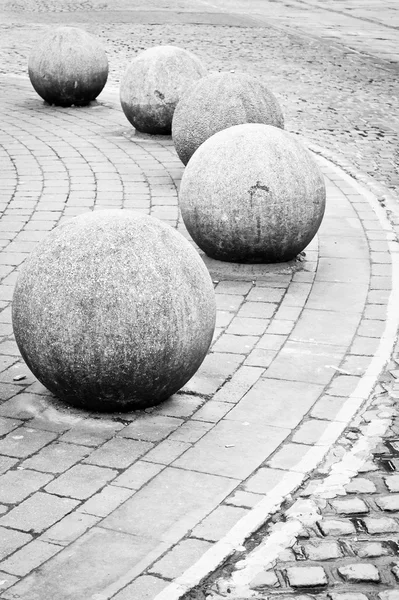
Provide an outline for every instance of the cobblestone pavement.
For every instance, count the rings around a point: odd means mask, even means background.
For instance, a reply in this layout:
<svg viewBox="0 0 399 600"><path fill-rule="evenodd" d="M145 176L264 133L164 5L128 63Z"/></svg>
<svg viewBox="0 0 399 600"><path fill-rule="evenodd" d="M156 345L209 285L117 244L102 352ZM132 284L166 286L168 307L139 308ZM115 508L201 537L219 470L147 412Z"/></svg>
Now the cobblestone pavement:
<svg viewBox="0 0 399 600"><path fill-rule="evenodd" d="M235 554L228 567L190 597L256 592L253 579L260 576L268 595L309 595L310 590L325 593L325 581L296 586L299 577L326 577L333 589L350 591L348 564L370 563L370 555L358 555L369 533L381 542L378 571L383 584L365 583L367 596L392 590L395 579L395 538L377 530L398 524L394 512L383 525L371 521L395 508L396 497L379 470L367 475L367 455L388 426L394 409L396 364L375 390L368 410L358 422L352 418L369 397L392 350L397 328L397 208L386 189L371 183L377 198L325 159L318 158L328 187L328 210L319 234L300 261L285 266L233 269L207 261L214 279L218 310L215 339L209 356L186 387L163 405L146 411L101 416L63 407L33 378L21 361L11 332L10 303L19 266L37 242L60 221L85 211L112 207L136 210L162 218L187 235L178 217L177 192L183 168L169 139L135 135L120 110L113 88L123 71L124 58L153 43L178 43L196 51L211 68L240 68L268 78L284 105L289 129L299 132L324 154L359 175L374 175L394 192L398 183L393 151L397 138L398 115L393 106L395 66L273 28L254 26L249 17L219 13L217 27L208 22L214 8L186 16L179 1L172 7L155 2L146 7L169 14L170 24L150 25L152 17L142 10L140 23L129 23L124 2L116 25L114 13L105 19L99 3L6 3L1 49L2 69L18 76L0 75L2 193L0 231L0 530L0 598L80 600L175 599L213 569L271 516L285 499L291 512L275 513L276 531L267 532L266 550L260 545L261 568L255 574L251 552L240 553L241 569L234 571ZM112 73L111 84L98 103L83 109L59 109L43 105L25 78L26 56L35 36L60 16L46 11L62 6L69 24L83 22L107 41ZM347 484L341 477L355 474L351 456L377 490L363 482L363 492L347 489L356 496L355 509L326 499ZM339 482L330 479L330 471L323 466L297 504L294 492L333 446L326 465L338 458ZM338 520L354 536L346 538L338 526L328 546L317 549L326 521ZM380 454L380 464L395 465L395 429ZM317 571L292 571L303 557ZM373 123L384 128L384 135L370 138ZM338 562L321 562L335 548ZM337 445L333 445L349 423L351 428ZM333 96L336 109L325 115ZM285 521L292 529L278 532ZM26 5L40 12L26 14ZM271 546L277 535L280 546Z"/></svg>

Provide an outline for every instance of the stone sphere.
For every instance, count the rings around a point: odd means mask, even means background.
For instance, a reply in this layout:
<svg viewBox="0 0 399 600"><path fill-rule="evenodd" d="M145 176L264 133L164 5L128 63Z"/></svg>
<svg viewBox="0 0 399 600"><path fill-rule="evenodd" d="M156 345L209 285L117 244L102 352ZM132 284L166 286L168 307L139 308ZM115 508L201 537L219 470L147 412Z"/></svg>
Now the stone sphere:
<svg viewBox="0 0 399 600"><path fill-rule="evenodd" d="M217 133L202 144L193 155L184 172L180 189L179 200L182 216L189 233L201 249L211 258L229 262L256 262L271 263L291 260L308 245L318 230L324 214L326 194L324 180L312 156L293 135L273 126L261 124L244 124L229 128Z"/></svg>
<svg viewBox="0 0 399 600"><path fill-rule="evenodd" d="M211 278L196 250L180 233L157 219L125 210L106 210L82 214L55 228L37 247L23 265L15 289L12 308L12 318L15 337L22 356L37 379L59 398L69 404L96 411L142 408L158 404L180 389L194 374L202 362L210 346L215 326L215 300Z"/></svg>
<svg viewBox="0 0 399 600"><path fill-rule="evenodd" d="M86 105L95 99L100 93L104 87L108 76L108 59L100 42L85 31L74 27L60 27L46 36L32 51L29 58L28 69L30 80L36 92L48 103L65 107L73 105L81 106Z"/></svg>
<svg viewBox="0 0 399 600"><path fill-rule="evenodd" d="M153 134L170 134L173 114L180 97L191 84L207 74L206 68L198 58L190 52L178 47L165 45L151 48L141 53L137 57L133 58L124 75L120 88L120 98L122 108L128 120L138 131Z"/></svg>
<svg viewBox="0 0 399 600"><path fill-rule="evenodd" d="M182 162L186 165L197 148L207 139L218 132L232 126L247 123L261 123L283 128L284 124L283 114L277 99L264 83L249 75L242 73L221 72L207 76L192 85L182 97L177 106L172 120L172 137L177 152Z"/></svg>

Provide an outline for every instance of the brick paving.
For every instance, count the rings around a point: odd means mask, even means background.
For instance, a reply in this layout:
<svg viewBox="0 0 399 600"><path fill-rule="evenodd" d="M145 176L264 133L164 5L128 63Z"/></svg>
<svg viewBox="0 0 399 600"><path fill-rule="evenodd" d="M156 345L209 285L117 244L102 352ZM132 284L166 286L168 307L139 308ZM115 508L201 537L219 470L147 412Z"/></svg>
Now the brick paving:
<svg viewBox="0 0 399 600"><path fill-rule="evenodd" d="M84 109L59 109L43 105L24 76L0 75L2 187L0 237L0 578L1 598L126 600L130 598L178 598L172 584L205 558L216 555L227 536L251 520L252 532L266 520L269 500L274 508L294 492L331 447L327 465L350 450L350 444L367 437L368 426L392 413L397 389L378 388L374 400L356 427L352 418L371 393L379 373L391 352L397 323L392 304L396 291L392 273L397 265L395 215L388 220L378 202L330 162L318 159L328 187L327 213L320 232L300 260L287 266L234 269L207 262L214 280L217 303L217 327L211 352L190 382L180 392L159 407L133 413L106 415L90 414L60 405L33 377L22 362L12 336L10 305L19 266L42 237L61 221L88 210L124 207L161 218L188 236L178 216L177 193L183 169L169 138L135 135L120 110L117 95L111 90L123 68L122 54L140 49L123 40L129 27L124 2L117 25L101 21L101 11L94 10L93 28L111 43L111 85L98 102ZM327 585L341 594L349 593L358 580L370 586L382 581L380 600L396 600L390 593L399 568L394 561L398 478L385 477L366 461L361 476L347 482L347 498L330 498L316 506L317 520L302 533L297 544L285 547L269 570L263 564L249 593L289 595L324 593ZM176 42L196 51L214 68L248 67L257 75L265 72L252 57L263 57L274 43L270 75L291 119L289 126L317 144L332 140L338 162L364 168L370 154L380 157L373 144L360 144L351 124L351 144L345 137L345 128L358 110L333 117L340 126L334 136L325 128L323 100L331 91L308 66L313 61L321 72L328 62L333 72L346 51L317 46L270 28L268 44L248 18L219 14L220 55L215 59L215 26L208 25L205 9L199 27L189 15L177 38L173 25L134 24L132 32L142 35L140 44ZM353 89L357 67L376 76L376 88L360 77L363 102L374 105L370 120L385 119L394 86L384 69L350 53L351 70L343 79L330 72L331 85ZM17 3L6 4L21 17L20 29L11 34L6 16L2 45L3 71L26 72L24 50L43 27ZM382 175L377 163L362 170L396 189L395 164L390 155ZM191 593L191 598L224 594L231 572ZM318 97L306 118L296 106L302 90L309 87L309 72ZM296 53L295 78L289 91L280 74L284 53ZM55 3L31 1L24 7L39 11L40 19L48 25ZM388 119L392 134L381 140L381 156L395 145L397 115L391 111ZM73 25L74 11L98 9L97 3L66 2L61 5ZM380 454L379 463L395 464L394 439ZM15 52L3 51L11 36L22 45ZM333 445L349 421L351 429L338 445ZM310 500L305 488L299 488L298 503ZM297 505L293 496L290 509L299 523ZM325 472L320 466L311 492ZM183 6L177 1L173 6L175 16ZM383 566L373 564L375 556L382 557ZM378 598L363 588L365 598ZM399 372L393 363L391 379Z"/></svg>

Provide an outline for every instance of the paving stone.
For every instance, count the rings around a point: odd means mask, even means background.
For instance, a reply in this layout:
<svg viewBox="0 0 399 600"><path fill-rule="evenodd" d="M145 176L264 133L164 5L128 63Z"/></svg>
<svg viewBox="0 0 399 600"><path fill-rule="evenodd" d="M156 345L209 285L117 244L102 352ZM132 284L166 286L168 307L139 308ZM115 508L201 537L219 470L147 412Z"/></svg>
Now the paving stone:
<svg viewBox="0 0 399 600"><path fill-rule="evenodd" d="M336 513L340 515L365 514L369 512L369 508L364 501L358 498L349 498L347 499L342 499L332 500L331 504Z"/></svg>
<svg viewBox="0 0 399 600"><path fill-rule="evenodd" d="M77 445L62 443L54 443L39 451L39 452L32 457L25 460L21 466L39 471L51 473L60 473L66 470L86 456L89 452L89 449Z"/></svg>
<svg viewBox="0 0 399 600"><path fill-rule="evenodd" d="M359 477L352 480L345 488L346 492L353 494L358 494L375 493L376 489L375 484L370 480L363 478Z"/></svg>
<svg viewBox="0 0 399 600"><path fill-rule="evenodd" d="M296 427L317 399L324 388L320 385L301 382L293 382L263 377L256 383L229 414L228 419L244 422L248 420L248 415L254 415L258 421L267 426L272 422L274 427L290 428ZM280 409L283 405L285 408L284 412Z"/></svg>
<svg viewBox="0 0 399 600"><path fill-rule="evenodd" d="M341 549L339 545L335 540L330 542L320 542L318 543L314 542L304 545L303 549L308 559L313 561L334 559L335 558L339 558L343 556Z"/></svg>
<svg viewBox="0 0 399 600"><path fill-rule="evenodd" d="M107 421L107 422L96 419L85 419L85 420L73 427L59 438L59 441L84 445L85 446L98 446L114 436L116 432L124 428L124 425L120 423Z"/></svg>
<svg viewBox="0 0 399 600"><path fill-rule="evenodd" d="M131 438L142 441L153 442L159 441L168 436L171 432L176 430L182 423L182 420L177 418L160 415L152 416L145 415L144 417L140 417L134 421L129 425L120 431L119 435L125 437ZM148 444L147 449L151 448Z"/></svg>
<svg viewBox="0 0 399 600"><path fill-rule="evenodd" d="M14 430L4 437L0 442L0 453L13 457L24 458L36 452L56 438L56 435L52 433L39 430L35 430L28 427L21 427Z"/></svg>
<svg viewBox="0 0 399 600"><path fill-rule="evenodd" d="M390 492L399 492L399 475L391 475L384 478L385 483Z"/></svg>
<svg viewBox="0 0 399 600"><path fill-rule="evenodd" d="M20 596L37 600L41 598L60 598L67 593L72 597L90 598L101 593L125 575L149 550L152 543L148 540L139 540L133 536L116 531L109 531L98 527L94 527L68 547L54 546L58 553L45 563L40 569L40 573L34 572L14 586L13 593ZM51 545L36 540L24 548L28 551L31 547L29 554L33 561L35 555L42 549L33 547L32 544Z"/></svg>
<svg viewBox="0 0 399 600"><path fill-rule="evenodd" d="M107 468L99 467L92 465L76 465L55 479L46 487L46 491L53 494L70 497L82 500L86 499L96 492L117 475L116 471Z"/></svg>
<svg viewBox="0 0 399 600"><path fill-rule="evenodd" d="M1 542L0 549L0 560L2 560L19 548L32 540L32 536L27 534L0 526L0 538Z"/></svg>
<svg viewBox="0 0 399 600"><path fill-rule="evenodd" d="M195 539L186 539L175 546L151 567L151 572L167 579L174 579L183 573L187 569L203 556L203 554L213 546L211 542Z"/></svg>
<svg viewBox="0 0 399 600"><path fill-rule="evenodd" d="M246 508L252 508L262 500L262 495L238 490L230 496L225 500L225 504Z"/></svg>
<svg viewBox="0 0 399 600"><path fill-rule="evenodd" d="M236 481L223 477L168 467L101 522L104 528L117 529L138 537L147 535L150 530L153 540L161 539L166 542L169 530L177 528L181 531L180 539L185 533L208 515L236 486ZM187 514L182 512L182 506L190 506L190 510ZM153 506L157 506L157 514L155 520ZM169 493L164 494L167 488ZM139 520L136 515L141 515Z"/></svg>
<svg viewBox="0 0 399 600"><path fill-rule="evenodd" d="M74 512L67 515L62 519L43 533L40 537L41 541L57 544L62 546L66 546L81 536L90 528L94 526L99 522L100 518L95 516L78 512Z"/></svg>
<svg viewBox="0 0 399 600"><path fill-rule="evenodd" d="M369 600L368 596L364 594L361 592L329 592L328 594L328 598L332 600Z"/></svg>
<svg viewBox="0 0 399 600"><path fill-rule="evenodd" d="M114 438L106 442L99 448L90 453L88 457L84 459L84 463L113 468L123 469L129 466L154 446L152 443L134 440L118 438Z"/></svg>
<svg viewBox="0 0 399 600"><path fill-rule="evenodd" d="M305 566L303 567L290 567L286 569L286 573L288 580L290 586L296 588L304 588L325 586L328 582L325 570L321 567L317 566Z"/></svg>
<svg viewBox="0 0 399 600"><path fill-rule="evenodd" d="M355 564L346 565L338 567L338 572L342 577L345 581L354 583L380 582L380 575L378 570L373 564L369 563L357 563Z"/></svg>
<svg viewBox="0 0 399 600"><path fill-rule="evenodd" d="M2 571L0 571L0 591L8 589L10 587L15 584L18 580L18 578L12 575L6 573Z"/></svg>
<svg viewBox="0 0 399 600"><path fill-rule="evenodd" d="M3 456L0 456L0 475L4 473L10 469L14 465L19 461L15 458L15 459Z"/></svg>
<svg viewBox="0 0 399 600"><path fill-rule="evenodd" d="M237 354L214 352L207 355L196 374L190 380L182 389L186 392L191 392L196 394L211 395L215 393L237 370L245 358L245 354ZM214 395L214 399L220 400L222 399Z"/></svg>
<svg viewBox="0 0 399 600"><path fill-rule="evenodd" d="M198 525L192 530L192 536L209 541L217 541L223 537L241 518L248 514L248 510L231 506L224 506L222 505L217 508Z"/></svg>
<svg viewBox="0 0 399 600"><path fill-rule="evenodd" d="M359 558L370 558L384 556L390 553L385 546L380 542L365 542L356 547L356 552Z"/></svg>
<svg viewBox="0 0 399 600"><path fill-rule="evenodd" d="M279 583L278 579L274 571L263 571L258 574L253 578L249 584L249 588L252 590L258 590L260 591L265 588L270 587L278 587Z"/></svg>
<svg viewBox="0 0 399 600"><path fill-rule="evenodd" d="M261 462L277 448L289 433L287 429L265 426L258 418L244 421L229 420L235 408L228 415L228 420L224 419L220 422L190 449L173 463L176 467L239 479L245 479L259 466ZM213 460L208 460L211 455Z"/></svg>
<svg viewBox="0 0 399 600"><path fill-rule="evenodd" d="M324 536L332 535L337 536L346 535L350 535L355 533L355 528L351 521L347 520L346 521L342 520L330 519L324 519L317 522L317 524Z"/></svg>
<svg viewBox="0 0 399 600"><path fill-rule="evenodd" d="M139 577L120 592L113 597L113 600L132 600L133 597L141 600L151 600L167 586L169 582L154 576L149 575L145 575Z"/></svg>
<svg viewBox="0 0 399 600"><path fill-rule="evenodd" d="M180 393L176 393L164 402L153 408L153 414L160 414L173 417L183 418L190 417L205 401L203 397Z"/></svg>
<svg viewBox="0 0 399 600"><path fill-rule="evenodd" d="M62 518L76 507L78 502L72 499L62 498L49 494L38 492L21 503L0 519L0 525L28 532L40 533Z"/></svg>
<svg viewBox="0 0 399 600"><path fill-rule="evenodd" d="M85 502L79 509L84 512L101 517L105 517L133 495L134 491L132 490L121 487L117 487L116 485L109 485Z"/></svg>
<svg viewBox="0 0 399 600"><path fill-rule="evenodd" d="M53 477L50 475L28 470L16 470L14 471L9 471L0 477L0 501L9 504L21 502L24 499L31 494L47 484Z"/></svg>
<svg viewBox="0 0 399 600"><path fill-rule="evenodd" d="M2 568L5 572L22 577L26 575L31 571L39 566L60 551L60 546L43 542L38 539L35 539L16 552L2 563Z"/></svg>
<svg viewBox="0 0 399 600"><path fill-rule="evenodd" d="M395 512L399 511L399 494L396 495L384 496L375 499L376 504L383 510L389 512Z"/></svg>
<svg viewBox="0 0 399 600"><path fill-rule="evenodd" d="M386 517L384 518L365 517L363 520L367 529L368 533L372 534L385 533L394 533L399 531L399 527L398 523L395 519Z"/></svg>
<svg viewBox="0 0 399 600"><path fill-rule="evenodd" d="M287 473L284 470L261 467L250 477L246 481L244 485L246 491L261 494L266 494L271 490L285 478L287 477Z"/></svg>
<svg viewBox="0 0 399 600"><path fill-rule="evenodd" d="M230 335L226 333L220 336L216 343L214 344L213 349L217 352L231 353L244 354L248 354L253 348L258 341L259 338L255 336L241 335Z"/></svg>
<svg viewBox="0 0 399 600"><path fill-rule="evenodd" d="M381 600L399 600L399 590L385 590L381 592L379 592L378 597Z"/></svg>

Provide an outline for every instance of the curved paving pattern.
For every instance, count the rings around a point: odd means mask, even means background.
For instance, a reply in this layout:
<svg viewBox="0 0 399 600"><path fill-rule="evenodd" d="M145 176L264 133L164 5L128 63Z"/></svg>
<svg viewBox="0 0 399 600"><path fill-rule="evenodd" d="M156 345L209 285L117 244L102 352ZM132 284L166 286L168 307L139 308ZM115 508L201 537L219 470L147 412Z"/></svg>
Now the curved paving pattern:
<svg viewBox="0 0 399 600"><path fill-rule="evenodd" d="M144 585L152 598L165 587L215 547L233 527L245 521L282 481L290 492L301 483L304 474L317 464L370 392L393 335L385 325L391 289L393 234L361 191L329 163L320 160L328 188L327 214L317 238L306 251L306 258L294 267L260 272L256 277L214 280L218 311L216 335L210 354L185 388L159 407L134 413L99 415L62 407L32 376L22 362L11 332L10 305L18 268L36 243L61 220L91 209L123 208L146 212L169 222L187 234L178 219L177 190L183 168L169 139L134 135L111 94L104 94L100 103L81 109L59 109L43 105L24 78L1 77L0 95L3 117L0 127L2 179L0 234L0 396L0 536L0 584L4 599L83 598L124 600L139 596Z"/></svg>

